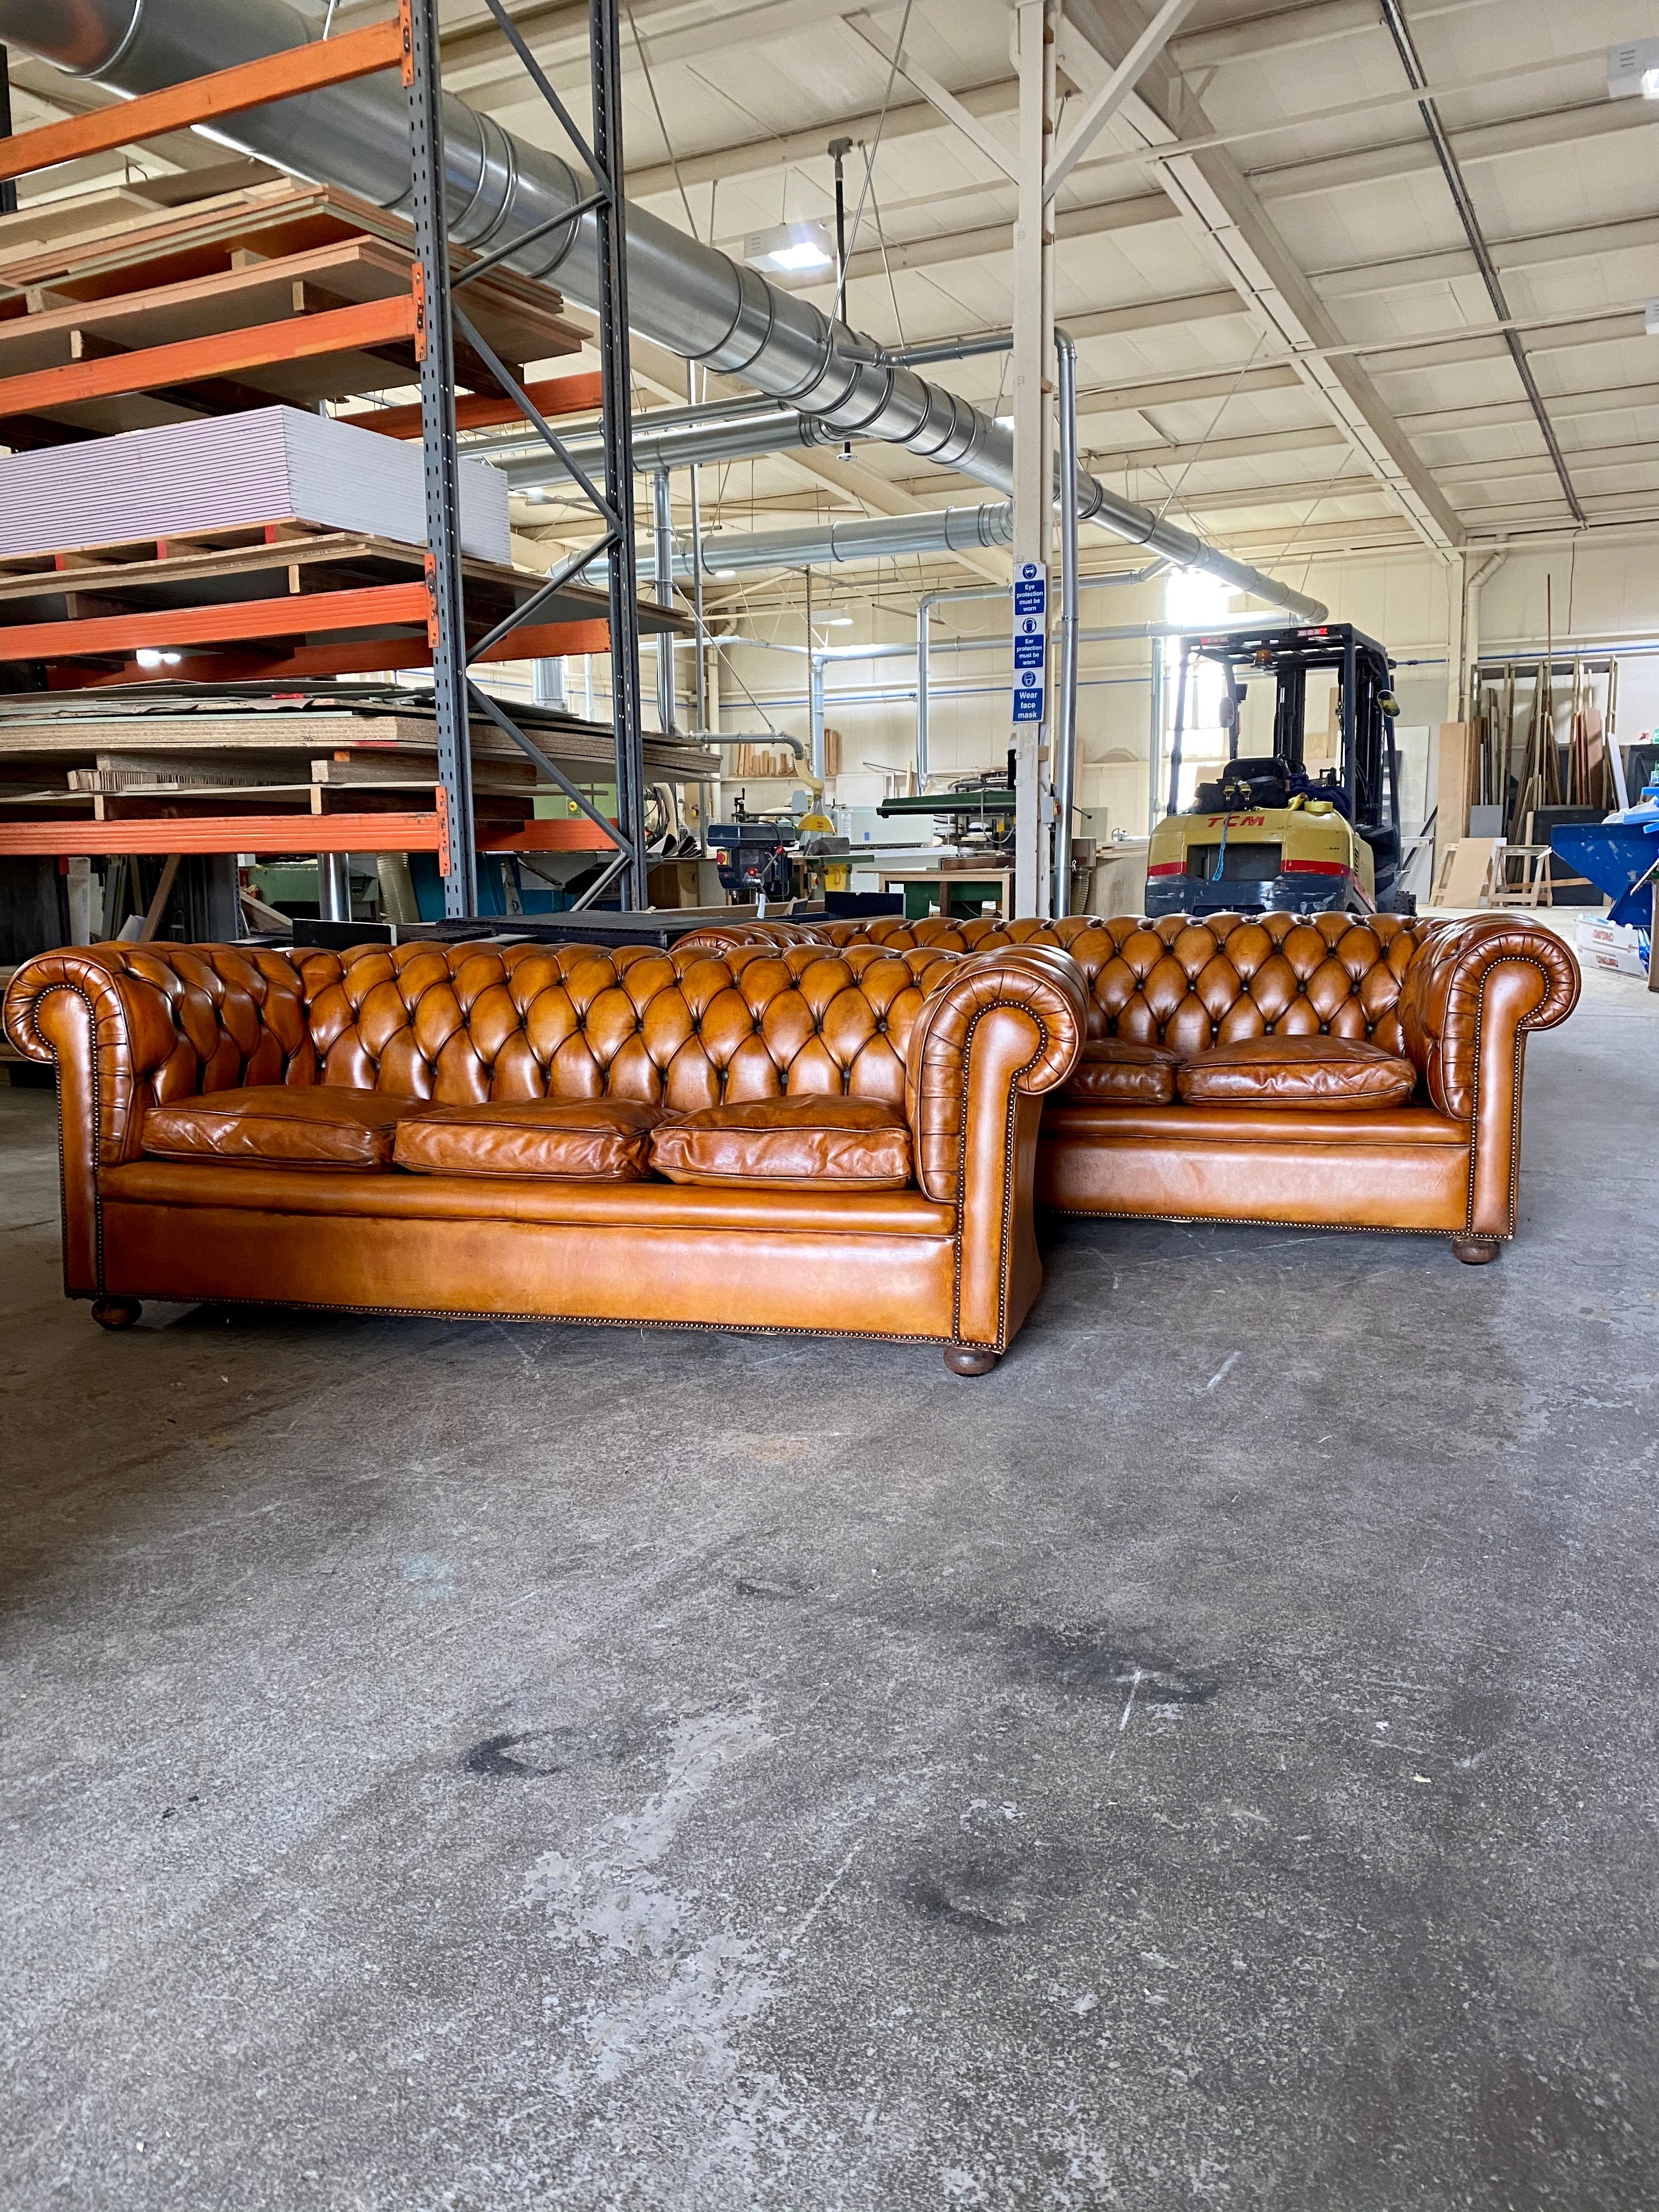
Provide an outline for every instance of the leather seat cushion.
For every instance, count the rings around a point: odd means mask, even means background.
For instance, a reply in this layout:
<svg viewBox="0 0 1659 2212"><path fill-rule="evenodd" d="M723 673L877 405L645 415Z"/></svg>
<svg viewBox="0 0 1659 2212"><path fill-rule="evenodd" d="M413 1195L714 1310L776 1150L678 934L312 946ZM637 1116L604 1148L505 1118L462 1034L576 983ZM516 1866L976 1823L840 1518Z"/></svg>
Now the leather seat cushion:
<svg viewBox="0 0 1659 2212"><path fill-rule="evenodd" d="M1218 1044L1182 1064L1176 1079L1181 1099L1190 1105L1226 1105L1269 1109L1316 1107L1326 1111L1361 1111L1405 1105L1415 1091L1418 1073L1413 1062L1371 1043L1328 1036L1278 1036L1270 1035Z"/></svg>
<svg viewBox="0 0 1659 2212"><path fill-rule="evenodd" d="M1181 1065L1181 1054L1167 1048L1104 1038L1088 1043L1070 1079L1060 1093L1060 1099L1069 1103L1113 1105L1169 1105L1175 1100L1176 1073Z"/></svg>
<svg viewBox="0 0 1659 2212"><path fill-rule="evenodd" d="M865 1189L897 1189L911 1183L913 1159L909 1127L902 1109L882 1101L839 1097L797 1097L703 1109L665 1121L651 1139L651 1165L673 1182L759 1185L784 1188L814 1188L828 1182L852 1184Z"/></svg>
<svg viewBox="0 0 1659 2212"><path fill-rule="evenodd" d="M146 1154L166 1158L358 1169L390 1165L397 1126L402 1118L422 1109L422 1102L414 1097L335 1085L271 1085L222 1091L150 1108L144 1116L141 1139Z"/></svg>
<svg viewBox="0 0 1659 2212"><path fill-rule="evenodd" d="M398 1125L393 1158L398 1167L420 1173L484 1176L526 1176L637 1182L648 1176L650 1134L664 1116L661 1107L603 1097L580 1100L556 1098L422 1108Z"/></svg>

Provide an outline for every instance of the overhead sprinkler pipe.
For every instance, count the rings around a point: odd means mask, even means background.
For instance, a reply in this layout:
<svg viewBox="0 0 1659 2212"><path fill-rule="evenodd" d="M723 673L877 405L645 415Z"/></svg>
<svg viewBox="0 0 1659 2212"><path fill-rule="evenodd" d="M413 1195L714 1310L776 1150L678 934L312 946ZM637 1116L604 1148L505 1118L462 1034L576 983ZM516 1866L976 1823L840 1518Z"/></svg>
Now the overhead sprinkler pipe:
<svg viewBox="0 0 1659 2212"><path fill-rule="evenodd" d="M630 204L625 210L630 319L637 333L714 372L735 377L842 435L879 438L1009 495L1012 485L1012 437L994 422L800 296L779 290L752 270ZM284 0L5 0L5 36L9 44L129 98L312 42L321 27ZM585 169L521 139L452 95L442 101L446 213L453 244L472 252L499 252L523 274L556 282L570 298L593 308L599 295L594 183ZM384 73L228 116L214 127L218 141L297 175L336 185L390 210L410 198L410 155L404 94L395 78ZM1322 621L1327 610L1079 475L1079 516L1183 566L1199 568L1308 622Z"/></svg>

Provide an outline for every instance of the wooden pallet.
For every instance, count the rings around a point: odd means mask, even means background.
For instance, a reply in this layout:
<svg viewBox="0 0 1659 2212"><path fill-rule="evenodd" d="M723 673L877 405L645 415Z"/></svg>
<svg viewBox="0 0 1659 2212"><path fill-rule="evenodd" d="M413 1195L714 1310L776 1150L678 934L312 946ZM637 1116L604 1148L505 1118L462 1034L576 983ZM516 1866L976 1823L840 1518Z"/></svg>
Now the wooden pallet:
<svg viewBox="0 0 1659 2212"><path fill-rule="evenodd" d="M47 249L7 260L0 237L0 442L27 447L283 401L308 406L409 385L417 375L411 232L407 225L343 193L287 183L245 191L139 221L125 206L106 235L88 204L89 229L54 240ZM469 289L468 312L493 349L516 374L526 363L569 356L582 343L552 289L499 267ZM458 375L474 392L503 404L493 373L462 343L457 352ZM476 257L456 254L458 272Z"/></svg>
<svg viewBox="0 0 1659 2212"><path fill-rule="evenodd" d="M153 672L137 663L138 651L198 649L177 666L177 681L210 682L269 674L312 678L429 665L429 612L422 549L376 538L318 530L290 519L268 525L189 538L76 549L0 562L0 604L27 602L35 620L0 625L0 665L33 661L57 666L58 684L150 682ZM544 605L537 622L507 634L482 656L493 662L608 650L608 597L573 580ZM463 560L468 634L474 644L542 587L535 574L471 557ZM641 603L642 632L686 631L689 619L680 610Z"/></svg>

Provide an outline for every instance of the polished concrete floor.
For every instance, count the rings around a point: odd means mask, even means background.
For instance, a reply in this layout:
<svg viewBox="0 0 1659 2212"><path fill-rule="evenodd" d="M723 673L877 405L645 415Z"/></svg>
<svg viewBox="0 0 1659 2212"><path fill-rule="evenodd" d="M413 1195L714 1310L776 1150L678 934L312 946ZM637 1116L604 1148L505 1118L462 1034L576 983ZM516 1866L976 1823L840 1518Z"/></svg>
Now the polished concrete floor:
<svg viewBox="0 0 1659 2212"><path fill-rule="evenodd" d="M1659 2203L1659 1590L1655 1437L1659 1382L1659 999L1596 978L1571 1024L1532 1046L1521 1240L1482 1272L1427 1240L1089 1223L1059 1229L1035 1320L993 1377L956 1381L928 1350L879 1344L153 1310L123 1339L59 1299L52 1099L3 1090L7 1510L5 2205L204 2212L496 2212L605 2207L867 2212L935 2207L1650 2212Z"/></svg>

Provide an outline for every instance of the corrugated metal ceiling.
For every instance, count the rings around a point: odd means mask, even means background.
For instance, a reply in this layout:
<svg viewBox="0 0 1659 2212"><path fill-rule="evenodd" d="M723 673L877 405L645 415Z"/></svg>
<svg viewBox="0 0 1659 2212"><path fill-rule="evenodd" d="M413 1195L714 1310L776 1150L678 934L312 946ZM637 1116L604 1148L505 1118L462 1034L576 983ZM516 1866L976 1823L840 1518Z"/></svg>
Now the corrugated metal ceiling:
<svg viewBox="0 0 1659 2212"><path fill-rule="evenodd" d="M1172 49L1137 88L1145 108L1115 123L1072 176L1060 200L1056 309L1080 337L1085 448L1105 478L1229 544L1316 531L1322 544L1418 542L1389 477L1419 465L1466 536L1571 526L1571 515L1391 40L1371 0L1312 0L1279 8L1202 0ZM670 155L679 161L691 222L733 252L750 229L832 210L828 141L845 130L867 147L888 110L852 265L848 318L885 343L1004 325L1011 317L1012 185L981 149L879 56L846 0L634 0L627 54L630 190L671 222L688 221ZM1659 0L1406 0L1405 13L1582 506L1593 527L1659 516L1659 343L1644 336L1643 302L1659 295L1659 221L1653 198L1659 104L1607 100L1605 47L1659 31ZM1212 240L1164 194L1161 167L1141 155L1149 117L1225 168L1250 219L1270 226L1324 331L1315 343L1371 401L1394 459L1377 462L1237 293ZM908 54L962 98L1012 153L1014 94L1006 0L913 0ZM773 512L857 496L872 478L939 504L941 484L903 456L864 447L840 482L791 458L729 471L727 495ZM445 12L455 83L520 131L554 142L544 114L507 70L476 0ZM532 4L514 10L562 83L583 84L580 8ZM1143 0L1074 0L1076 22L1109 61L1150 12ZM998 398L1000 363L984 359L946 370L945 379L982 404ZM872 9L866 21L892 40L902 5ZM863 191L863 146L849 164L853 204Z"/></svg>

